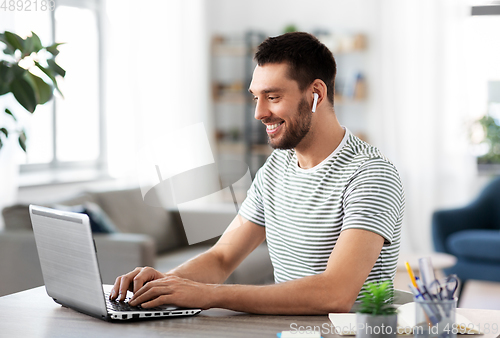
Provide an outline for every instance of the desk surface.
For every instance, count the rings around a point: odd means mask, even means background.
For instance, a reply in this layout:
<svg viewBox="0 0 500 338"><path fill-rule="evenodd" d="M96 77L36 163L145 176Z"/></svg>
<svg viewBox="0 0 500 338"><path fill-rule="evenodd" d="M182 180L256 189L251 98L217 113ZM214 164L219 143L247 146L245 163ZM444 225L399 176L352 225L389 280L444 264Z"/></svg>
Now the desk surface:
<svg viewBox="0 0 500 338"><path fill-rule="evenodd" d="M143 336L152 337L275 337L277 332L294 329L290 325L295 322L298 326L318 326L322 328L330 327L330 322L327 316L279 316L253 315L219 309L210 309L194 317L177 318L121 323L109 323L60 306L47 296L44 286L0 298L0 335L7 337L116 337L122 338ZM481 310L459 309L457 310L476 324L496 324L500 331L500 310ZM496 332L477 337L489 338L498 336L500 332ZM327 334L323 331L322 337L338 337L334 334Z"/></svg>

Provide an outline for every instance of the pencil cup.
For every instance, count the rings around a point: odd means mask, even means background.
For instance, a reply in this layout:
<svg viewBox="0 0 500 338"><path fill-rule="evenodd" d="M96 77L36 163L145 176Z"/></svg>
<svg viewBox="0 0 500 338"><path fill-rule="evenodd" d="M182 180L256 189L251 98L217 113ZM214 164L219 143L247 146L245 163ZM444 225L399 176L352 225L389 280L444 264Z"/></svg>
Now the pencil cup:
<svg viewBox="0 0 500 338"><path fill-rule="evenodd" d="M415 337L421 337L452 338L456 338L457 332L457 327L455 323L456 305L458 300L435 300L431 301L427 300L416 299L416 325L414 329L414 333Z"/></svg>

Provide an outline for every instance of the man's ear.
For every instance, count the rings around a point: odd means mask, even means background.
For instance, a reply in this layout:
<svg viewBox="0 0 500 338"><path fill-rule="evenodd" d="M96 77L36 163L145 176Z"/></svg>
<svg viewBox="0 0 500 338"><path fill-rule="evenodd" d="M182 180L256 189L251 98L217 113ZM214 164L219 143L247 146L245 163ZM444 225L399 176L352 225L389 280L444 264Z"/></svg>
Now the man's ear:
<svg viewBox="0 0 500 338"><path fill-rule="evenodd" d="M311 89L313 97L312 98L313 106L314 110L311 111L315 112L317 107L317 106L321 104L323 100L327 98L327 87L325 83L320 79L315 79L311 85Z"/></svg>

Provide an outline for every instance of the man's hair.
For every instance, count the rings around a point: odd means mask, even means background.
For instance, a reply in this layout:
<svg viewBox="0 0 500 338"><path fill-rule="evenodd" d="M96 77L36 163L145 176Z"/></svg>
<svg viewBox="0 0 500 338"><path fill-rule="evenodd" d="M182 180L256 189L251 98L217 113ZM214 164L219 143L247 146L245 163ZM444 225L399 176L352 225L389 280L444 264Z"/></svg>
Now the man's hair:
<svg viewBox="0 0 500 338"><path fill-rule="evenodd" d="M315 79L321 79L327 86L327 96L332 106L334 101L334 88L336 72L336 62L330 50L315 37L309 33L301 32L293 32L274 37L269 37L258 46L255 58L259 66L275 63L288 63L289 67L288 77L297 82L301 91L305 90Z"/></svg>

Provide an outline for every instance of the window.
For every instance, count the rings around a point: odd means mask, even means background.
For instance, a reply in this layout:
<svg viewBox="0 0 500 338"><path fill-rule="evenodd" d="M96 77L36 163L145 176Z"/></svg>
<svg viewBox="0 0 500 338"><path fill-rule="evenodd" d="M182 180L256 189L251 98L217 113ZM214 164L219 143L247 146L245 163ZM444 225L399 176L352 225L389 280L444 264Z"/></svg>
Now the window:
<svg viewBox="0 0 500 338"><path fill-rule="evenodd" d="M62 0L57 2L55 9L47 23L51 28L52 41L66 43L59 47L60 53L57 57L58 64L66 70L66 77L58 84L65 98L55 93L55 99L45 105L37 107L36 113L31 116L27 130L28 138L27 163L21 166L21 172L53 171L71 169L82 169L102 172L105 167L105 144L101 95L102 80L100 68L102 56L100 45L101 38L98 1L92 0L82 1Z"/></svg>

